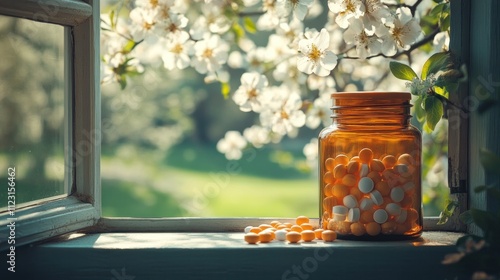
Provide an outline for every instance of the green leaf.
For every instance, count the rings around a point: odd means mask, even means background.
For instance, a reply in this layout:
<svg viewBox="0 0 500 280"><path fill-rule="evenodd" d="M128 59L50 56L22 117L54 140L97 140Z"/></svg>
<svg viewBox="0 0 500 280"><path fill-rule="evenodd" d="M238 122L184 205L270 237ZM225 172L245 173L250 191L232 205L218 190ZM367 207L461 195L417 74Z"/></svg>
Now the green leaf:
<svg viewBox="0 0 500 280"><path fill-rule="evenodd" d="M443 115L444 110L442 102L437 98L431 95L428 95L424 100L424 108L426 115L426 125L432 132L439 121Z"/></svg>
<svg viewBox="0 0 500 280"><path fill-rule="evenodd" d="M449 65L451 61L451 57L449 52L440 52L432 55L424 64L422 70L421 77L424 81L426 79L428 75L433 74L435 74L441 70L446 69Z"/></svg>
<svg viewBox="0 0 500 280"><path fill-rule="evenodd" d="M136 46L142 42L143 41L137 42L136 42L132 40L128 40L128 41L125 45L122 51L123 51L124 54L127 54L131 52Z"/></svg>
<svg viewBox="0 0 500 280"><path fill-rule="evenodd" d="M425 121L425 116L426 116L425 112L423 108L423 99L425 99L421 96L420 96L415 100L414 104L414 108L416 117L419 122L422 123Z"/></svg>
<svg viewBox="0 0 500 280"><path fill-rule="evenodd" d="M115 18L114 20L115 14L115 10L112 10L110 13L109 17L110 21L111 29L113 29L114 30L116 26L115 25Z"/></svg>
<svg viewBox="0 0 500 280"><path fill-rule="evenodd" d="M242 26L235 22L232 26L232 31L233 31L235 35L235 39L237 43L241 38L243 38L245 36L245 32Z"/></svg>
<svg viewBox="0 0 500 280"><path fill-rule="evenodd" d="M500 172L500 157L495 154L492 152L484 148L482 148L481 147L479 157L480 155L480 161L485 171L490 172L494 174L499 174Z"/></svg>
<svg viewBox="0 0 500 280"><path fill-rule="evenodd" d="M441 17L440 22L440 29L441 31L445 31L449 30L450 27L451 17L449 14L447 14L443 17Z"/></svg>
<svg viewBox="0 0 500 280"><path fill-rule="evenodd" d="M223 82L221 84L221 92L224 98L227 99L229 95L230 91L230 87L229 83Z"/></svg>
<svg viewBox="0 0 500 280"><path fill-rule="evenodd" d="M251 18L249 17L245 17L243 21L245 29L250 33L252 33L252 34L257 32L257 29L255 24Z"/></svg>
<svg viewBox="0 0 500 280"><path fill-rule="evenodd" d="M440 218L438 222L437 221L437 225L442 225L447 223L449 219L453 214L455 210L459 205L457 201L449 200L448 199L447 204L441 213L439 217Z"/></svg>
<svg viewBox="0 0 500 280"><path fill-rule="evenodd" d="M391 61L389 66L392 73L395 77L404 80L412 81L413 79L418 77L417 75L412 68L407 65L400 63L396 61Z"/></svg>
<svg viewBox="0 0 500 280"><path fill-rule="evenodd" d="M440 15L442 12L445 5L445 3L441 3L441 4L436 5L431 11L429 14L430 17L440 17Z"/></svg>

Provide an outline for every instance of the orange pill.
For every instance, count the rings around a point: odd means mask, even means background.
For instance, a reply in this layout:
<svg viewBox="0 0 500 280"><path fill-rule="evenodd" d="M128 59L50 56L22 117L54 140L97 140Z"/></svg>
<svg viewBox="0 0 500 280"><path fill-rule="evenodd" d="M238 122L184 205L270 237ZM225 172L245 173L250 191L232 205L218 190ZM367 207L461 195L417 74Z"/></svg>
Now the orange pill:
<svg viewBox="0 0 500 280"><path fill-rule="evenodd" d="M350 174L357 174L359 172L360 166L359 162L355 161L350 161L347 165L346 172Z"/></svg>
<svg viewBox="0 0 500 280"><path fill-rule="evenodd" d="M357 184L357 180L355 176L352 174L346 174L342 179L342 184L346 185L347 186L352 187L356 185Z"/></svg>
<svg viewBox="0 0 500 280"><path fill-rule="evenodd" d="M331 213L333 206L334 206L338 205L337 198L334 196L329 196L331 197L326 197L323 201L323 209L328 211L328 213Z"/></svg>
<svg viewBox="0 0 500 280"><path fill-rule="evenodd" d="M269 224L263 224L259 225L259 228L263 230L270 228L271 228L273 227Z"/></svg>
<svg viewBox="0 0 500 280"><path fill-rule="evenodd" d="M267 231L263 231L258 234L259 240L262 243L267 243L273 240L273 234L269 231L265 230Z"/></svg>
<svg viewBox="0 0 500 280"><path fill-rule="evenodd" d="M368 173L367 177L371 179L372 179L372 180L375 184L381 181L382 180L382 176L379 173L375 171L370 171L372 172Z"/></svg>
<svg viewBox="0 0 500 280"><path fill-rule="evenodd" d="M301 226L297 225L293 225L290 229L292 230L290 231L300 232L298 233L302 232L302 230Z"/></svg>
<svg viewBox="0 0 500 280"><path fill-rule="evenodd" d="M302 240L306 242L310 242L316 238L314 231L310 230L305 230L301 232L301 236Z"/></svg>
<svg viewBox="0 0 500 280"><path fill-rule="evenodd" d="M325 168L330 171L332 171L333 170L335 166L334 159L332 158L327 158L325 161Z"/></svg>
<svg viewBox="0 0 500 280"><path fill-rule="evenodd" d="M286 236L287 241L289 241L291 243L296 243L300 241L301 239L302 238L300 233L299 232L291 231L287 233Z"/></svg>
<svg viewBox="0 0 500 280"><path fill-rule="evenodd" d="M366 224L372 222L374 222L373 215L375 210L374 209L370 209L368 210L362 211L361 214L360 218L360 222Z"/></svg>
<svg viewBox="0 0 500 280"><path fill-rule="evenodd" d="M335 179L332 172L326 172L323 177L324 182L327 183L334 183L335 181Z"/></svg>
<svg viewBox="0 0 500 280"><path fill-rule="evenodd" d="M357 200L360 200L362 198L363 194L358 188L350 188L350 194L354 196Z"/></svg>
<svg viewBox="0 0 500 280"><path fill-rule="evenodd" d="M366 231L369 235L374 236L379 235L381 231L381 227L378 223L374 222L371 222L366 225Z"/></svg>
<svg viewBox="0 0 500 280"><path fill-rule="evenodd" d="M282 224L278 221L272 221L271 220L270 225L275 228L279 225Z"/></svg>
<svg viewBox="0 0 500 280"><path fill-rule="evenodd" d="M351 224L350 229L351 229L351 233L356 236L361 236L365 234L366 232L364 225L361 223L358 222L356 223Z"/></svg>
<svg viewBox="0 0 500 280"><path fill-rule="evenodd" d="M343 165L347 165L348 161L349 163L349 158L344 154L340 154L335 157L335 165L341 164Z"/></svg>
<svg viewBox="0 0 500 280"><path fill-rule="evenodd" d="M393 221L387 221L381 225L381 232L384 234L392 234L396 231L397 225L398 224Z"/></svg>
<svg viewBox="0 0 500 280"><path fill-rule="evenodd" d="M350 222L342 221L340 222L338 222L336 227L336 231L340 233L340 234L344 234L346 235L351 233L351 224Z"/></svg>
<svg viewBox="0 0 500 280"><path fill-rule="evenodd" d="M321 234L321 239L322 239L326 242L331 242L337 239L337 233L335 231L329 230L324 230Z"/></svg>
<svg viewBox="0 0 500 280"><path fill-rule="evenodd" d="M354 156L349 160L351 161L355 161L359 163L360 161L361 163L359 156Z"/></svg>
<svg viewBox="0 0 500 280"><path fill-rule="evenodd" d="M299 226L301 227L303 231L306 230L312 230L313 228L313 226L309 223L303 223Z"/></svg>
<svg viewBox="0 0 500 280"><path fill-rule="evenodd" d="M284 225L288 228L290 228L294 225L291 223L285 222L287 223L283 223L283 225Z"/></svg>
<svg viewBox="0 0 500 280"><path fill-rule="evenodd" d="M384 181L380 181L375 185L375 189L379 191L382 196L388 196L390 193L391 189L388 184L388 183Z"/></svg>
<svg viewBox="0 0 500 280"><path fill-rule="evenodd" d="M390 155L386 155L382 160L383 164L384 164L385 168L391 168L396 164L397 160L394 156Z"/></svg>
<svg viewBox="0 0 500 280"><path fill-rule="evenodd" d="M282 225L278 225L277 227L278 231L280 229L285 229L288 227L286 225L280 224Z"/></svg>
<svg viewBox="0 0 500 280"><path fill-rule="evenodd" d="M414 165L415 163L415 161L412 156L406 153L399 156L397 162L399 164L404 164L408 166L410 165Z"/></svg>
<svg viewBox="0 0 500 280"><path fill-rule="evenodd" d="M321 228L318 229L314 230L315 235L316 239L322 239L322 232L325 230Z"/></svg>
<svg viewBox="0 0 500 280"><path fill-rule="evenodd" d="M349 188L347 185L343 184L335 184L332 188L332 192L333 196L338 198L342 198L349 194Z"/></svg>
<svg viewBox="0 0 500 280"><path fill-rule="evenodd" d="M247 243L252 244L256 244L259 240L259 235L253 232L248 232L250 233L245 234L244 239Z"/></svg>
<svg viewBox="0 0 500 280"><path fill-rule="evenodd" d="M306 216L298 216L296 219L296 224L298 225L302 225L304 223L309 223L309 218Z"/></svg>
<svg viewBox="0 0 500 280"><path fill-rule="evenodd" d="M369 163L373 158L373 153L371 149L367 148L362 148L364 149L361 149L358 155L361 162L364 163Z"/></svg>
<svg viewBox="0 0 500 280"><path fill-rule="evenodd" d="M333 195L332 190L333 185L331 184L326 184L324 188L323 187L323 192L324 196L331 196Z"/></svg>
<svg viewBox="0 0 500 280"><path fill-rule="evenodd" d="M257 234L261 232L262 230L261 228L257 227L252 227L250 230L250 232L256 233Z"/></svg>
<svg viewBox="0 0 500 280"><path fill-rule="evenodd" d="M347 172L346 166L342 164L337 164L339 165L336 165L333 171L334 178L337 179L342 179Z"/></svg>
<svg viewBox="0 0 500 280"><path fill-rule="evenodd" d="M370 168L372 171L379 172L383 172L384 168L385 170L385 166L384 164L381 160L375 159L373 159L370 163Z"/></svg>

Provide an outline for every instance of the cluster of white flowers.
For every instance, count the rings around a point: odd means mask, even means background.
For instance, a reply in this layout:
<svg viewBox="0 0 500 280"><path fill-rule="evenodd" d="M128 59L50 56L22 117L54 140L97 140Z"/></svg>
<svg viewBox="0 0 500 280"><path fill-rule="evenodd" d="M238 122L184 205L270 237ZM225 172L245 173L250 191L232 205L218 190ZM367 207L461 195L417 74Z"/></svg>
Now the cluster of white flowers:
<svg viewBox="0 0 500 280"><path fill-rule="evenodd" d="M364 58L379 54L390 56L401 50L407 49L423 35L419 23L408 8L401 6L393 11L380 0L328 0L328 20L320 30L306 28L303 21L321 15L323 7L320 0L247 0L237 1L215 0L135 0L129 14L128 20L118 21L114 17L103 16L104 30L111 30L104 35L104 72L106 81L120 80L126 69L142 70L140 64L163 65L168 70L192 68L206 77L206 82L217 81L228 83L231 78L232 69L243 69L245 73L240 77L240 85L232 94L232 99L241 111L259 113L259 122L241 133L233 131L218 143L217 148L229 159L236 159L242 154L234 151L244 149L248 144L259 147L271 142L280 141L283 136L294 137L302 126L314 129L329 122L329 94L334 91L335 83L331 75L339 60L346 56ZM262 45L257 44L244 35L256 29L271 32L268 40Z"/></svg>

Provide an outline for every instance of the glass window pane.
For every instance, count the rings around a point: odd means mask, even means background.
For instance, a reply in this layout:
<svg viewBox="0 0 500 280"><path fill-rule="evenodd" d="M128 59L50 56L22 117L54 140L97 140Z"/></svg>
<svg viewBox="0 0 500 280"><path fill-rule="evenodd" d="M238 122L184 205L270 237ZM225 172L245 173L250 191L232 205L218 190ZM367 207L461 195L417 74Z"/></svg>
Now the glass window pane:
<svg viewBox="0 0 500 280"><path fill-rule="evenodd" d="M56 196L68 193L64 185L64 131L64 106L65 102L64 85L64 27L22 19L0 16L0 51L1 55L0 72L0 183L5 186L14 180L15 186L15 197L16 207L23 203ZM7 188L3 188L0 194L0 207L4 208L7 204ZM15 168L15 176L7 175L11 168Z"/></svg>

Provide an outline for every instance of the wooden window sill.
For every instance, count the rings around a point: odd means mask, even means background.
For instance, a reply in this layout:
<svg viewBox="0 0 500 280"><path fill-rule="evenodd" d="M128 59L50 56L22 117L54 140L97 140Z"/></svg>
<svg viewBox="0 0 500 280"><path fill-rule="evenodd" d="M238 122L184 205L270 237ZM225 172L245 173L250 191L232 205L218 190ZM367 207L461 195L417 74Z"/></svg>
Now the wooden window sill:
<svg viewBox="0 0 500 280"><path fill-rule="evenodd" d="M16 253L16 277L27 279L37 279L41 274L46 279L113 279L117 280L148 279L252 279L258 277L265 279L444 279L454 279L457 273L448 266L442 265L441 261L446 254L456 252L455 242L462 234L449 232L424 232L421 238L410 241L374 242L337 240L331 243L320 241L308 243L290 244L276 241L266 244L249 245L244 242L242 233L115 233L71 234L61 238L43 243L17 248ZM0 274L8 272L5 268Z"/></svg>

